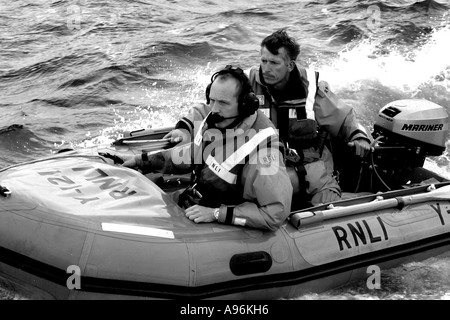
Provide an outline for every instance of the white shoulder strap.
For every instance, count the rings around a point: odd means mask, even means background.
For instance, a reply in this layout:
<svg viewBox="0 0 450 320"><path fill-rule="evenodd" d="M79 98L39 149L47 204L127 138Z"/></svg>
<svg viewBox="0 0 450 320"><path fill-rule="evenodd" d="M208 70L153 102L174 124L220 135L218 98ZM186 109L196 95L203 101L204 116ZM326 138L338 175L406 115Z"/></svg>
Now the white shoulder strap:
<svg viewBox="0 0 450 320"><path fill-rule="evenodd" d="M262 142L269 137L277 134L276 132L271 126L260 131L251 138L248 142L243 145L226 159L222 165L226 170L231 170L235 165L239 163L248 155Z"/></svg>
<svg viewBox="0 0 450 320"><path fill-rule="evenodd" d="M316 79L315 70L312 68L308 68L307 70L306 68L308 83L309 81L308 89L308 93L305 106L307 118L315 120L315 117L313 108L315 100L316 92L317 92Z"/></svg>
<svg viewBox="0 0 450 320"><path fill-rule="evenodd" d="M236 183L237 176L229 171L238 164L258 146L262 142L269 137L277 134L275 130L271 127L269 127L260 131L256 134L247 142L243 145L226 159L222 164L219 164L210 154L207 159L206 163L213 172L218 176L232 185Z"/></svg>

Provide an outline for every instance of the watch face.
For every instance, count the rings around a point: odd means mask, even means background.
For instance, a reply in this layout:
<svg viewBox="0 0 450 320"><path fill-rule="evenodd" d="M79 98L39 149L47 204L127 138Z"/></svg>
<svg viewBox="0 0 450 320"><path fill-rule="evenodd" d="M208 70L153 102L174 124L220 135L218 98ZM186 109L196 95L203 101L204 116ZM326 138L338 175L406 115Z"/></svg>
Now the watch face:
<svg viewBox="0 0 450 320"><path fill-rule="evenodd" d="M219 214L219 209L216 209L214 212L214 216L216 220L218 220Z"/></svg>

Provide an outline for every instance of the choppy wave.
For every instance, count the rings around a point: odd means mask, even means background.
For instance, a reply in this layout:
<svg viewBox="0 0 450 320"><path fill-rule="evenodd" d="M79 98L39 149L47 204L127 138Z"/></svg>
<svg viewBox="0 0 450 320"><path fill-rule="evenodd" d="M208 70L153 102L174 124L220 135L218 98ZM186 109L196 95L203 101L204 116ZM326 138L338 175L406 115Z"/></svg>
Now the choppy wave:
<svg viewBox="0 0 450 320"><path fill-rule="evenodd" d="M364 80L377 81L383 86L397 90L406 96L419 98L421 89L426 89L427 84L432 86L429 90L428 94L440 87L448 89L450 85L450 57L446 53L450 31L450 27L446 25L432 30L424 42L410 46L397 43L387 47L383 41L364 40L347 47L340 51L335 59L318 66L326 78L339 89L347 88L355 85ZM448 95L440 93L439 98L444 100L434 102L444 105L448 105ZM363 89L363 86L354 89ZM422 98L431 98L426 96Z"/></svg>

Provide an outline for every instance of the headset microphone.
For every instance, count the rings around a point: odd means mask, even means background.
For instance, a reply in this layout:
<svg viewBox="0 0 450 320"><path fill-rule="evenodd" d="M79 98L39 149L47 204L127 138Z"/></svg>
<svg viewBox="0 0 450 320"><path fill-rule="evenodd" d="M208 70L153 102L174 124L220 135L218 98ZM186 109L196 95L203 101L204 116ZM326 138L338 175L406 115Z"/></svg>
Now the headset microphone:
<svg viewBox="0 0 450 320"><path fill-rule="evenodd" d="M239 115L234 116L230 117L224 117L220 115L217 113L210 112L210 113L207 118L206 122L209 128L216 126L214 125L228 119L234 119L240 117Z"/></svg>

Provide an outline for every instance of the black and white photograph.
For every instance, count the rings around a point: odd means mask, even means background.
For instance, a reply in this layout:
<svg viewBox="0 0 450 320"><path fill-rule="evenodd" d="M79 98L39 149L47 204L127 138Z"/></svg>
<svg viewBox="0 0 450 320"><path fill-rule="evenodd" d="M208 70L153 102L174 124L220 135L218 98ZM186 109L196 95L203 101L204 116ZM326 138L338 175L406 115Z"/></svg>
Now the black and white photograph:
<svg viewBox="0 0 450 320"><path fill-rule="evenodd" d="M174 304L150 304L168 317L184 319L251 317L261 319L273 318L287 303L289 312L304 312L304 301L403 301L450 300L450 0L271 0L0 0L0 301L85 300L166 300Z"/></svg>

